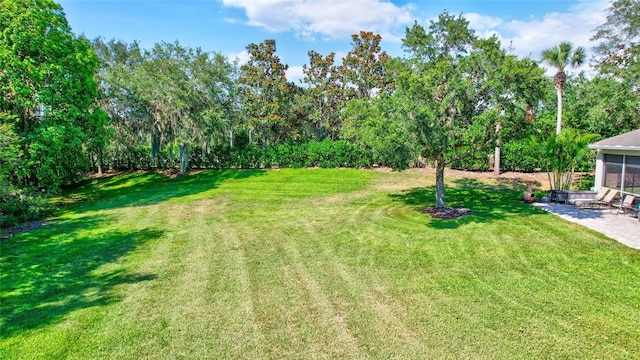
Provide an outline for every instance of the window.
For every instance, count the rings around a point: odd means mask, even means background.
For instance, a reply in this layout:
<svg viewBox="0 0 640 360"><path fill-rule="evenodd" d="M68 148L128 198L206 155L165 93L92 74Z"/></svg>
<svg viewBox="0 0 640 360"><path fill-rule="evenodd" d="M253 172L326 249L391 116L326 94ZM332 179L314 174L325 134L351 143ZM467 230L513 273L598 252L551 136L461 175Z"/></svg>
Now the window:
<svg viewBox="0 0 640 360"><path fill-rule="evenodd" d="M624 160L623 155L616 155L604 154L604 186L610 188L617 189L621 189L622 184L621 183L622 178L623 160Z"/></svg>
<svg viewBox="0 0 640 360"><path fill-rule="evenodd" d="M625 156L624 181L624 191L637 194L640 194L640 156Z"/></svg>
<svg viewBox="0 0 640 360"><path fill-rule="evenodd" d="M630 193L640 194L640 156L618 155L605 154L604 159L604 179L603 186L624 191Z"/></svg>

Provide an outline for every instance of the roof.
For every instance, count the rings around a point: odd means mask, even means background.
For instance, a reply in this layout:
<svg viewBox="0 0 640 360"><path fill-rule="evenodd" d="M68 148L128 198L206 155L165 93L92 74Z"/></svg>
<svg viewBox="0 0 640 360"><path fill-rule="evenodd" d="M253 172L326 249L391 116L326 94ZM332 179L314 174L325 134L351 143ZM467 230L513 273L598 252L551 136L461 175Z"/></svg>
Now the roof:
<svg viewBox="0 0 640 360"><path fill-rule="evenodd" d="M633 131L602 140L589 145L589 148L595 150L601 149L608 150L636 150L640 151L640 129L638 129Z"/></svg>

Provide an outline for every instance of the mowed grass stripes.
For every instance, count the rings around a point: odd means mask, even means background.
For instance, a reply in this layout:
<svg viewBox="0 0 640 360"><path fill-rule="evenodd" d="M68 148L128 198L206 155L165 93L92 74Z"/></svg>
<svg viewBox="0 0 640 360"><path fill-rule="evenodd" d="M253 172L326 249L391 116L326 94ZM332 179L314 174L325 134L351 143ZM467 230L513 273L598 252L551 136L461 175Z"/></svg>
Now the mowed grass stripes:
<svg viewBox="0 0 640 360"><path fill-rule="evenodd" d="M286 169L262 171L212 171L171 179L147 172L90 180L64 196L71 203L61 215L43 227L1 242L0 289L0 359L35 359L312 358L635 358L640 350L640 254L598 234L521 203L522 184L457 177L448 179L447 200L450 205L472 208L472 215L456 220L431 220L420 208L434 204L434 177L419 170L397 173L344 169Z"/></svg>

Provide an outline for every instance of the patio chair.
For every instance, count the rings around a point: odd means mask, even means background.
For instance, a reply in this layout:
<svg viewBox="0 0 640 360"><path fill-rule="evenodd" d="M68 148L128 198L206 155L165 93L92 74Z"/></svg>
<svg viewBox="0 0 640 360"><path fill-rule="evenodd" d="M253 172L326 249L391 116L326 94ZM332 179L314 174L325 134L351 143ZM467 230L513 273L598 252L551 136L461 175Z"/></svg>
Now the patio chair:
<svg viewBox="0 0 640 360"><path fill-rule="evenodd" d="M617 208L616 213L617 215L622 209L623 213L625 213L632 210L633 208L633 204L635 200L635 196L631 195L626 195L623 201L619 203L615 203L611 205L611 211L613 208Z"/></svg>
<svg viewBox="0 0 640 360"><path fill-rule="evenodd" d="M605 197L607 194L611 189L606 187L602 187L598 192L592 199L577 199L571 202L570 204L579 209L583 207L589 206L596 205L599 203L597 202L603 201Z"/></svg>
<svg viewBox="0 0 640 360"><path fill-rule="evenodd" d="M618 190L611 189L607 194L602 200L596 202L596 205L606 207L611 207L614 205L614 201L617 197L619 192Z"/></svg>

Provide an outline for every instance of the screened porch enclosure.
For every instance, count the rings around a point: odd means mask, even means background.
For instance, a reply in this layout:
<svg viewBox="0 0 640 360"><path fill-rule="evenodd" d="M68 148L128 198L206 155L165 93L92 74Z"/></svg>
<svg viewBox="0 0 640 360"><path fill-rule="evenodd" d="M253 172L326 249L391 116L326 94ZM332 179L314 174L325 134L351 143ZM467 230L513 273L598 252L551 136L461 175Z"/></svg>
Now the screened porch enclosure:
<svg viewBox="0 0 640 360"><path fill-rule="evenodd" d="M640 156L612 154L604 154L603 159L604 176L603 177L602 186L615 189L621 190L622 192L635 194L640 196Z"/></svg>

